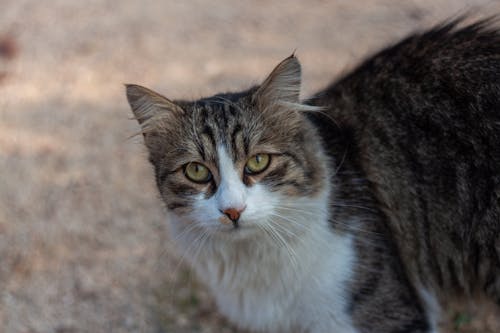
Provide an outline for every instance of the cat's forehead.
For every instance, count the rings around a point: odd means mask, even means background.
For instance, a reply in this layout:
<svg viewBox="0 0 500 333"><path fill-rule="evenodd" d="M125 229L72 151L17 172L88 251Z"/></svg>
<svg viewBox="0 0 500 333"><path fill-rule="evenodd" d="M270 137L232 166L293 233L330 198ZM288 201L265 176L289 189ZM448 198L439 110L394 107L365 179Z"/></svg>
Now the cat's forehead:
<svg viewBox="0 0 500 333"><path fill-rule="evenodd" d="M249 144L253 137L258 136L259 133L249 129L250 123L253 122L251 115L252 111L249 107L243 104L236 104L235 102L215 100L206 100L198 103L193 115L197 124L197 133L204 143L205 147L209 146L213 149L218 146L223 146L228 149L233 158L243 157L244 155L248 154Z"/></svg>
<svg viewBox="0 0 500 333"><path fill-rule="evenodd" d="M246 94L239 93L235 94L220 94L198 100L191 103L190 107L194 117L202 117L213 122L216 122L221 128L229 120L243 118L252 114L252 106L251 98Z"/></svg>
<svg viewBox="0 0 500 333"><path fill-rule="evenodd" d="M254 108L249 97L241 94L221 94L191 102L183 107L187 110L187 117L190 123L195 126L197 130L202 132L210 130L216 134L221 134L239 128L245 127L253 122L257 118L257 113Z"/></svg>
<svg viewBox="0 0 500 333"><path fill-rule="evenodd" d="M205 99L194 102L191 107L192 117L199 120L204 123L213 123L223 129L231 120L235 120L243 117L245 113L241 111L246 107L240 103L220 100L213 98L215 99Z"/></svg>
<svg viewBox="0 0 500 333"><path fill-rule="evenodd" d="M262 105L258 105L253 98L253 89L244 92L231 94L220 94L179 105L186 111L182 116L184 120L181 128L176 128L183 140L175 142L181 145L190 147L189 152L201 157L205 161L216 160L218 154L216 147L225 147L231 158L235 161L247 159L249 155L264 152L275 152L287 148L294 140L294 135L300 128L297 124L297 114L290 112L274 112L262 109Z"/></svg>

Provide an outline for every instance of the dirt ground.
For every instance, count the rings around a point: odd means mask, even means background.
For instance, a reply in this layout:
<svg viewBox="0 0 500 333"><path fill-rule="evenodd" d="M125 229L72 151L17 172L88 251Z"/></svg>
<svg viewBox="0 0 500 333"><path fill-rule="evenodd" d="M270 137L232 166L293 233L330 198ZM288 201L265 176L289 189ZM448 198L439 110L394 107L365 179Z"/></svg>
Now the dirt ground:
<svg viewBox="0 0 500 333"><path fill-rule="evenodd" d="M500 3L491 1L436 0L408 1L291 1L273 2L258 0L236 2L228 0L208 1L68 1L2 0L0 8L0 333L134 332L238 332L217 314L211 298L192 274L179 260L168 240L162 208L154 187L152 173L140 138L127 139L138 129L126 104L123 83L139 83L155 89L172 98L194 98L228 89L244 88L258 82L280 61L295 50L304 66L303 92L305 96L355 65L370 53L416 29L421 29L469 9L474 17L500 12ZM500 314L491 307L462 305L461 309L445 308L444 332L500 332Z"/></svg>

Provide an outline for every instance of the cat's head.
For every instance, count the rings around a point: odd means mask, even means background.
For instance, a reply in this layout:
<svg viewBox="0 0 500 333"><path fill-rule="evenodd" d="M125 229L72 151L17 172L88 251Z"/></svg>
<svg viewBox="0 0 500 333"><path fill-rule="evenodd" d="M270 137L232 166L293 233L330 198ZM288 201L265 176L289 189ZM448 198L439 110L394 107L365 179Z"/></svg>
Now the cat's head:
<svg viewBox="0 0 500 333"><path fill-rule="evenodd" d="M318 137L304 114L315 109L299 102L301 75L300 64L295 56L291 56L280 63L260 86L238 93L220 94L192 102L172 101L148 89L135 85L127 85L127 98L136 118L140 123L151 162L154 167L157 185L175 228L180 233L202 233L233 239L256 237L274 227L275 231L296 229L307 220L314 220L315 210L323 209L315 203L325 201L327 171L325 158ZM299 224L296 217L302 217Z"/></svg>

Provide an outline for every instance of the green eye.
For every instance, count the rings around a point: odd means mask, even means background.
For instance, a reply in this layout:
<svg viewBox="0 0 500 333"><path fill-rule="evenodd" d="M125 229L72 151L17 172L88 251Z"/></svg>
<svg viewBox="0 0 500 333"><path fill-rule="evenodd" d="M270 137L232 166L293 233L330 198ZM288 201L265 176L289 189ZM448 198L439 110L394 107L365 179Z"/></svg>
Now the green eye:
<svg viewBox="0 0 500 333"><path fill-rule="evenodd" d="M255 174L263 171L269 166L270 160L270 155L268 154L257 154L253 156L247 161L245 168L245 172L248 174Z"/></svg>
<svg viewBox="0 0 500 333"><path fill-rule="evenodd" d="M207 167L199 163L195 162L191 162L185 165L184 172L185 176L190 180L197 183L205 183L211 180L212 175L211 174Z"/></svg>

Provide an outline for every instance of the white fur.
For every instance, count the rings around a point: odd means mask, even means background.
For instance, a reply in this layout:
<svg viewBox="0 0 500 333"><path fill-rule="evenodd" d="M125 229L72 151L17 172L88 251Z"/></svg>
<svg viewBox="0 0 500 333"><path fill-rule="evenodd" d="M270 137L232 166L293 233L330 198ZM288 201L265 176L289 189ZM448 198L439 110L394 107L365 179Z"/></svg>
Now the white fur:
<svg viewBox="0 0 500 333"><path fill-rule="evenodd" d="M329 190L326 185L321 194L316 197L291 198L277 192L271 192L265 186L258 184L248 187L244 185L238 172L223 147L218 147L221 182L215 195L207 199L199 197L190 216L179 216L171 212L169 217L173 235L202 280L211 288L221 312L238 326L255 331L276 332L356 332L349 317L345 312L347 292L345 287L352 274L352 269L355 257L352 241L348 236L338 235L328 226L328 206ZM220 223L221 209L239 205L246 207L241 216L239 229Z"/></svg>
<svg viewBox="0 0 500 333"><path fill-rule="evenodd" d="M423 287L419 287L417 288L420 298L424 305L427 316L432 330L430 333L438 333L438 321L441 313L441 309L438 301L436 295L429 290Z"/></svg>
<svg viewBox="0 0 500 333"><path fill-rule="evenodd" d="M240 210L245 207L247 192L246 188L240 178L240 176L235 168L231 159L224 148L221 146L218 147L219 165L219 171L221 179L218 190L215 197L218 207L222 211L229 208L234 208Z"/></svg>

